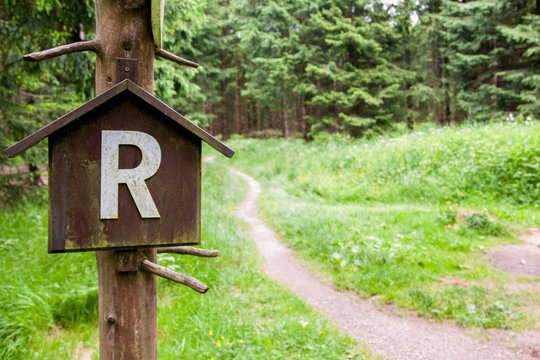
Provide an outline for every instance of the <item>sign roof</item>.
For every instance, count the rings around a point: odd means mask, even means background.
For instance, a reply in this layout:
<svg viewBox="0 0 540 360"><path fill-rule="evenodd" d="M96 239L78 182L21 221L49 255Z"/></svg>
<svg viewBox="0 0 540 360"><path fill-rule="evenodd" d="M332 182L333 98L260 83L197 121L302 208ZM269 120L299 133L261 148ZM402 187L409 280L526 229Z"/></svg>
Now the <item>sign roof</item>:
<svg viewBox="0 0 540 360"><path fill-rule="evenodd" d="M190 132L227 157L233 157L234 151L207 132L193 123L130 80L126 79L84 104L35 132L3 151L9 157L13 157L37 143L90 111L114 98L118 95L126 91L130 92Z"/></svg>

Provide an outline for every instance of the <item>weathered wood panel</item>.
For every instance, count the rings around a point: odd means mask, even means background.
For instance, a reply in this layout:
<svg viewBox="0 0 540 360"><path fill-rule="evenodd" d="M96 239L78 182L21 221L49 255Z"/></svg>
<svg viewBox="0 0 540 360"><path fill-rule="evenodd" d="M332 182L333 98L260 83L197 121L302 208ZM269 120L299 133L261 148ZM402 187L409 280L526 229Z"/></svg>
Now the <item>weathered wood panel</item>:
<svg viewBox="0 0 540 360"><path fill-rule="evenodd" d="M49 252L92 250L110 248L126 248L138 246L167 246L200 243L201 139L181 127L130 92L126 92L67 125L50 136L50 221ZM161 149L161 164L155 175L145 181L160 215L159 218L142 218L126 184L119 184L118 219L100 219L101 140L103 130L123 130L144 132L157 140ZM141 151L133 146L120 146L120 169L135 168L141 161Z"/></svg>

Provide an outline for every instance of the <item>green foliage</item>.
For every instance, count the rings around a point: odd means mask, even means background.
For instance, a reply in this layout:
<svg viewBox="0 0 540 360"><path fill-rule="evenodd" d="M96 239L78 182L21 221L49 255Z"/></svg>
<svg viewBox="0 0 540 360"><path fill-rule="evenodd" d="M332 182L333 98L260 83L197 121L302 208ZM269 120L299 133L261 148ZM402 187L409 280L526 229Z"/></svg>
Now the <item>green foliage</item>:
<svg viewBox="0 0 540 360"><path fill-rule="evenodd" d="M38 358L39 349L30 348L29 344L40 341L55 325L57 321L65 326L71 326L79 319L95 319L97 302L95 296L97 287L96 278L92 271L95 267L95 261L92 254L88 253L51 255L47 255L47 208L43 205L34 205L30 203L22 203L13 208L3 208L0 214L0 245L3 255L0 259L0 267L4 275L0 290L0 358L19 359L27 359Z"/></svg>
<svg viewBox="0 0 540 360"><path fill-rule="evenodd" d="M465 219L465 224L466 228L471 229L479 233L485 235L502 236L508 234L505 228L500 225L489 219L488 215L484 212L474 212L468 215Z"/></svg>
<svg viewBox="0 0 540 360"><path fill-rule="evenodd" d="M535 32L530 25L535 17L530 15L534 8L534 2L528 0L510 1L475 0L467 2L455 1L443 1L443 10L439 16L442 24L441 35L445 42L441 44L441 52L445 53L444 78L449 85L450 97L455 97L456 101L448 104L456 120L464 119L485 121L497 114L519 110L535 115L538 111L536 102L530 100L527 94L539 94L536 86L528 83L532 75L537 73L536 58L531 56L538 44L535 35L526 42L518 32Z"/></svg>
<svg viewBox="0 0 540 360"><path fill-rule="evenodd" d="M307 77L317 84L317 92L308 103L318 106L321 112L320 119L327 129L344 131L356 136L362 136L369 128L378 131L388 128L390 123L398 116L399 93L401 77L397 75L388 61L391 55L389 45L397 41L397 36L388 22L389 15L380 19L381 10L377 5L372 8L351 6L328 0L317 14L312 15L306 29L311 34L325 34L324 43L314 44L321 48L314 53L317 55L306 68Z"/></svg>
<svg viewBox="0 0 540 360"><path fill-rule="evenodd" d="M457 209L455 208L458 204L453 204L449 201L447 201L447 203L443 205L439 205L439 219L442 224L446 227L448 227L456 223L457 219Z"/></svg>
<svg viewBox="0 0 540 360"><path fill-rule="evenodd" d="M285 142L276 140L265 142L265 146L259 150L260 141L252 140L232 144L239 152L238 158L242 160L242 154L258 153L262 160L251 169L260 177L267 178L276 176L287 177L290 182L286 183L291 194L311 199L316 198L340 202L373 200L391 203L397 200L421 201L428 200L434 203L443 203L449 200L460 203L464 200L472 202L489 201L493 199L527 207L539 206L540 200L539 156L540 152L540 128L537 122L513 122L481 126L473 125L456 128L432 128L395 137L380 137L376 139L343 143L338 141L303 144L300 140ZM294 157L284 162L273 154L295 153Z"/></svg>
<svg viewBox="0 0 540 360"><path fill-rule="evenodd" d="M164 59L156 57L155 62L155 95L200 126L208 126L210 118L203 117L197 112L193 114L192 102L200 100L203 96L200 87L194 83L194 77L202 70L180 66ZM190 59L196 51L193 46L195 37L202 31L206 18L204 14L206 3L192 0L167 0L165 7L163 41L163 48L168 51Z"/></svg>
<svg viewBox="0 0 540 360"><path fill-rule="evenodd" d="M165 7L164 49L199 62L199 69L180 67L158 57L155 62L156 95L193 121L226 138L234 133L244 134L279 131L284 138L299 132L306 140L323 131L344 132L356 137L372 137L392 130L402 121L411 129L415 123L434 121L440 124L505 118L509 114L539 117L538 21L533 2L529 0L511 1L403 0L395 3L379 0L347 3L331 0L281 0L258 2L244 0L210 1L206 2L170 0ZM20 61L22 54L80 39L79 32L83 29L89 39L93 37L94 15L91 1L8 1L0 14L1 75L0 80L0 146L5 147L92 97L93 59L87 54L74 54L37 64L27 64ZM45 161L44 143L24 154L20 161L34 165ZM15 163L2 157L0 163L11 165Z"/></svg>
<svg viewBox="0 0 540 360"><path fill-rule="evenodd" d="M204 247L218 249L221 255L214 259L160 255L159 263L171 269L195 276L212 287L206 295L198 294L187 288L163 279L158 279L158 355L164 359L282 359L286 358L355 359L370 358L355 350L355 343L342 335L325 319L274 281L268 281L260 267L258 255L246 229L235 216L233 210L245 195L246 188L221 166L205 164L203 183L202 243ZM80 345L95 351L93 358L98 359L97 299L95 254L91 253L47 254L47 206L23 203L13 208L4 208L0 215L0 269L5 275L0 286L0 359L73 359Z"/></svg>
<svg viewBox="0 0 540 360"><path fill-rule="evenodd" d="M93 37L94 19L93 1L45 1L41 0L23 1L6 1L0 12L0 146L2 150L66 113L90 98L93 93L93 58L87 54L73 54L41 63L33 64L22 62L22 55L28 53L49 48L70 42L80 40L80 34L84 31L89 37ZM37 166L47 162L46 141L29 150L25 152L16 160L8 160L2 152L0 156L0 165L18 165L22 163ZM12 197L14 191L13 182L24 181L19 177L13 176L9 178L0 176L0 198Z"/></svg>
<svg viewBox="0 0 540 360"><path fill-rule="evenodd" d="M76 289L70 293L61 294L58 298L53 300L52 307L52 316L55 323L63 327L74 327L79 324L94 322L98 321L98 291L97 287Z"/></svg>
<svg viewBox="0 0 540 360"><path fill-rule="evenodd" d="M537 14L530 14L524 17L524 22L513 26L499 26L498 29L508 42L514 46L518 47L523 54L524 63L521 69L513 69L500 74L502 78L517 85L519 96L521 103L516 109L525 114L540 117L540 73L537 65L540 60L540 17L537 9Z"/></svg>

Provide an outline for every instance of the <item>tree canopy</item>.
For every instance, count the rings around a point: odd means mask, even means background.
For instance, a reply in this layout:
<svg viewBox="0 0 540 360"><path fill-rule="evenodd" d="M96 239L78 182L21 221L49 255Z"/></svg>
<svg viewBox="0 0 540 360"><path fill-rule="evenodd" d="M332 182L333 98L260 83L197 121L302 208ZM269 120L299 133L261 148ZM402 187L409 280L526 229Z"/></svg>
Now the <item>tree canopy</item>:
<svg viewBox="0 0 540 360"><path fill-rule="evenodd" d="M267 1L251 0L167 0L163 48L200 63L199 69L184 68L159 59L155 62L156 95L195 122L226 138L233 134L290 136L299 133L306 139L320 131L340 131L359 137L381 133L401 121L410 126L419 121L432 121L442 124L467 121L486 121L519 115L532 118L540 117L540 18L538 0L271 0ZM22 54L94 36L94 18L93 1L3 0L0 11L0 145L5 147L93 96L93 57L87 53L73 54L36 64L23 63ZM24 154L24 161L31 165L45 162L44 148L36 148Z"/></svg>

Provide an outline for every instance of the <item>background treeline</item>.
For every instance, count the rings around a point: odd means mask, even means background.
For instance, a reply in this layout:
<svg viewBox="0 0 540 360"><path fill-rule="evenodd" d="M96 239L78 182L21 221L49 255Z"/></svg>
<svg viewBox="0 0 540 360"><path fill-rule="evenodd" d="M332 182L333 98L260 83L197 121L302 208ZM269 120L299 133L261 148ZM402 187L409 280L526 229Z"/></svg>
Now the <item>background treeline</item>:
<svg viewBox="0 0 540 360"><path fill-rule="evenodd" d="M320 130L343 131L355 136L369 136L384 131L397 122L405 122L411 127L416 121L433 121L439 124L469 120L478 121L508 117L510 112L538 118L540 111L540 2L531 0L488 0L466 1L432 0L404 0L392 5L388 1L296 0L256 1L252 0L209 0L204 12L204 26L175 35L184 35L191 48L184 48L184 54L200 63L202 67L193 80L200 90L193 92L177 83L174 89L180 96L170 100L182 110L217 134L252 134L269 131L288 137L291 133L302 133L306 138ZM168 97L164 91L157 95Z"/></svg>
<svg viewBox="0 0 540 360"><path fill-rule="evenodd" d="M537 119L540 115L540 0L405 0L392 2L377 0L206 0L166 0L165 49L201 63L198 69L184 68L156 58L156 95L192 120L225 138L238 134L256 136L301 134L306 139L322 130L346 132L356 137L369 137L385 131L397 123L404 123L411 127L417 122L431 121L440 124L518 117ZM91 54L73 54L37 64L23 63L22 54L74 41L94 38L94 1L3 0L0 7L0 147L5 147L91 98L93 94L93 59ZM24 153L24 161L34 166L45 162L45 151L38 147Z"/></svg>

